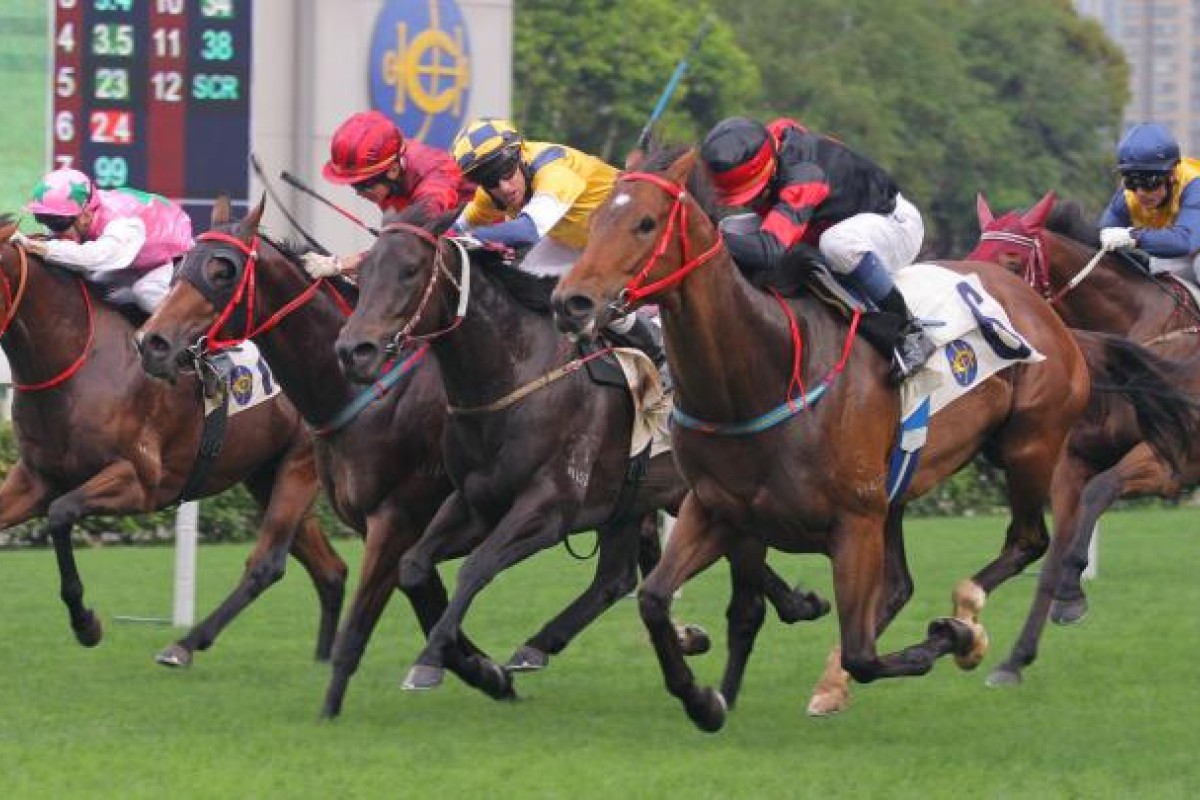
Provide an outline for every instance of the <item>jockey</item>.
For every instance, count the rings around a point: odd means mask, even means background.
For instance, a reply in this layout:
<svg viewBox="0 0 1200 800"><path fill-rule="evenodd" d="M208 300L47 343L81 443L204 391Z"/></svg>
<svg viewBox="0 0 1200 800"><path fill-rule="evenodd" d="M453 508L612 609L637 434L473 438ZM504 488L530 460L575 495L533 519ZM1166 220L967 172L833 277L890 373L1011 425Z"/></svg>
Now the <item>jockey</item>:
<svg viewBox="0 0 1200 800"><path fill-rule="evenodd" d="M82 274L88 281L106 288L109 300L120 303L122 291L131 294L133 302L144 311L152 313L169 291L174 261L193 246L191 220L179 206L160 196L132 189L97 190L88 176L75 169L61 168L46 174L33 190L31 200L24 208L53 233L49 240L36 240L17 235L25 248L52 263Z"/></svg>
<svg viewBox="0 0 1200 800"><path fill-rule="evenodd" d="M330 158L322 170L323 177L331 183L350 186L358 195L374 203L385 213L400 211L415 203L425 203L434 217L457 208L471 199L475 187L464 181L455 160L446 152L405 137L391 119L377 110L355 113L339 126L331 139ZM314 279L356 270L363 257L362 253L338 257L309 253L304 256L306 270Z"/></svg>
<svg viewBox="0 0 1200 800"><path fill-rule="evenodd" d="M894 181L883 169L834 139L814 133L791 119L779 119L767 126L747 118L735 117L722 120L706 136L700 152L712 175L717 201L724 205L747 207L758 217L748 229L724 228L726 246L742 271L748 275L777 268L792 249L802 245L817 246L834 273L859 288L879 309L896 315L905 321L893 344L892 380L899 382L914 373L936 349L893 282L892 273L912 263L921 248L924 230L920 212L901 195Z"/></svg>
<svg viewBox="0 0 1200 800"><path fill-rule="evenodd" d="M493 118L480 118L468 124L453 143L453 154L465 177L479 184L473 200L462 210L455 224L457 231L486 244L528 251L516 266L524 272L544 276L560 276L566 273L581 255L587 239L591 214L609 196L619 173L617 169L598 158L563 145L526 141L509 121ZM641 314L631 313L612 321L606 328L617 343L643 350L660 369L666 361L657 324Z"/></svg>
<svg viewBox="0 0 1200 800"><path fill-rule="evenodd" d="M1147 123L1133 126L1117 146L1118 168L1123 185L1116 192L1099 220L1101 244L1107 250L1136 246L1151 256L1151 273L1170 273L1194 283L1200 283L1200 181L1200 160L1181 157L1179 145L1169 131L1161 124Z"/></svg>

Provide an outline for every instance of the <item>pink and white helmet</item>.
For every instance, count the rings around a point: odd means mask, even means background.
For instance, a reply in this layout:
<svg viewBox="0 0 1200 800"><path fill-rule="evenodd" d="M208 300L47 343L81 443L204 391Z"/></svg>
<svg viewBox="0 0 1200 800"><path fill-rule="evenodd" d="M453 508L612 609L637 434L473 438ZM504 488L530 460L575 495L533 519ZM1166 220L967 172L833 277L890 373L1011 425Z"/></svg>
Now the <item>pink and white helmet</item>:
<svg viewBox="0 0 1200 800"><path fill-rule="evenodd" d="M45 175L33 190L31 200L24 208L31 213L67 217L77 216L90 207L98 200L94 192L91 179L81 171L68 168L59 168Z"/></svg>

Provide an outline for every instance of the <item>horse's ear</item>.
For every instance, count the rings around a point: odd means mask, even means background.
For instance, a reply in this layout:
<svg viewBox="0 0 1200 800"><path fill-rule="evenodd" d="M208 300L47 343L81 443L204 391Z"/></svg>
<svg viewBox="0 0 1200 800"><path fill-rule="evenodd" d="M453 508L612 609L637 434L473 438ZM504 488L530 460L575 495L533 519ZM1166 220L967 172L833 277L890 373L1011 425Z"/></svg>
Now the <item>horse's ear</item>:
<svg viewBox="0 0 1200 800"><path fill-rule="evenodd" d="M675 161L666 171L666 175L674 182L681 185L685 185L697 161L698 153L696 148L692 147Z"/></svg>
<svg viewBox="0 0 1200 800"><path fill-rule="evenodd" d="M648 153L642 148L633 148L626 157L624 163L624 171L629 172L634 172L639 170L641 166L645 161Z"/></svg>
<svg viewBox="0 0 1200 800"><path fill-rule="evenodd" d="M981 230L986 230L995 220L994 215L989 206L982 192L977 192L976 206L977 214Z"/></svg>
<svg viewBox="0 0 1200 800"><path fill-rule="evenodd" d="M227 224L231 217L230 197L225 194L221 194L216 199L213 205L210 223L211 227L215 228L220 225Z"/></svg>
<svg viewBox="0 0 1200 800"><path fill-rule="evenodd" d="M0 244L8 242L8 241L16 230L18 226L17 220L12 220L0 225Z"/></svg>
<svg viewBox="0 0 1200 800"><path fill-rule="evenodd" d="M265 192L261 197L259 203L254 207L246 218L241 222L239 233L240 237L248 242L256 235L263 215L265 211L266 197Z"/></svg>
<svg viewBox="0 0 1200 800"><path fill-rule="evenodd" d="M1056 193L1052 190L1046 193L1041 200L1030 209L1022 215L1022 221L1029 230L1040 230L1056 202Z"/></svg>

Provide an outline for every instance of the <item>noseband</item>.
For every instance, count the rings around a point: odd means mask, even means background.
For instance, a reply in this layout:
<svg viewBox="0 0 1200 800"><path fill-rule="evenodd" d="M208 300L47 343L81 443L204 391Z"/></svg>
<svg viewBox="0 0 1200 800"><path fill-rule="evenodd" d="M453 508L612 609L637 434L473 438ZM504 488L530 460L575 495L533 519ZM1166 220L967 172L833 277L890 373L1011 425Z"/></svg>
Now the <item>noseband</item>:
<svg viewBox="0 0 1200 800"><path fill-rule="evenodd" d="M429 341L449 333L460 325L466 314L470 295L470 264L469 255L464 245L456 239L449 239L459 250L461 267L459 280L455 279L445 264L444 253L438 237L424 228L404 222L395 222L382 227L380 235L391 232L405 232L416 236L434 249L434 259L429 278L417 308L403 328L395 333L383 350L391 356L401 351L409 340ZM442 274L460 294L453 322L446 328L427 334L414 334L438 283Z"/></svg>
<svg viewBox="0 0 1200 800"><path fill-rule="evenodd" d="M656 186L674 198L667 222L651 256L630 282L623 288L614 305L614 310L621 314L626 313L632 305L679 283L694 270L711 259L719 250L724 242L718 228L716 239L709 249L689 260L689 244L687 236L689 217L689 208L685 201L688 195L686 187L653 173L632 172L621 175L619 182L643 181ZM667 248L677 228L682 263L677 269L660 279L646 284L649 274Z"/></svg>

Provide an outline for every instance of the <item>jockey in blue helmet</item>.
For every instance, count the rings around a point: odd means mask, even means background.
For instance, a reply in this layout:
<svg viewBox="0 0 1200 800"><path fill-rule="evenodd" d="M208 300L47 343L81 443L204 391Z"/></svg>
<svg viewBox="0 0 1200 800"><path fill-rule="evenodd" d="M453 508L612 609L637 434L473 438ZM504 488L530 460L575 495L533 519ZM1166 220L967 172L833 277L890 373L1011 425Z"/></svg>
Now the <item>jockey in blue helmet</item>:
<svg viewBox="0 0 1200 800"><path fill-rule="evenodd" d="M1197 255L1200 251L1200 181L1200 160L1181 157L1180 145L1165 126L1155 123L1133 125L1120 142L1117 149L1117 168L1123 184L1115 193L1099 221L1101 244L1106 251L1136 246L1151 256L1151 272L1168 272L1195 283L1200 283L1200 267L1197 263Z"/></svg>

